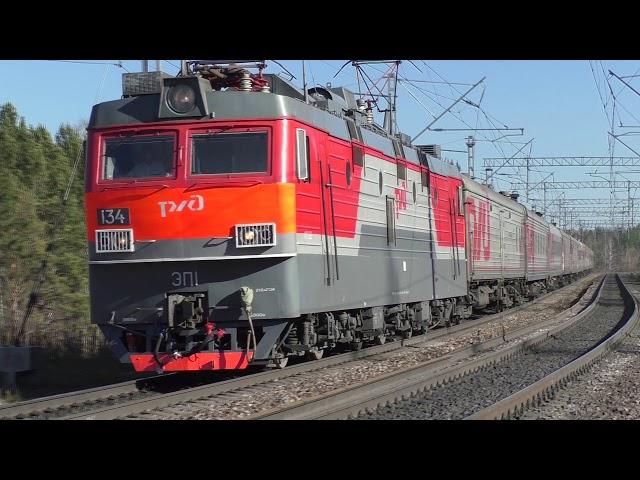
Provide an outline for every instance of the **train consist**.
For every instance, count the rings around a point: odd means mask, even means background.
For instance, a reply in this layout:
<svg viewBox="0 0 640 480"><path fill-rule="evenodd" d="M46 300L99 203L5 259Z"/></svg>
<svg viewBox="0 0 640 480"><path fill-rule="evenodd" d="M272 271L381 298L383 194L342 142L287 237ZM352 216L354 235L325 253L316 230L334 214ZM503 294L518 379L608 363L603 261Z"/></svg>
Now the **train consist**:
<svg viewBox="0 0 640 480"><path fill-rule="evenodd" d="M456 324L476 310L502 310L569 282L593 267L592 250L509 197L476 182L439 158L436 145L412 145L405 134L393 135L373 122L371 105L344 88L311 88L306 94L278 76L226 66L193 62L182 76L171 77L158 73L124 74L124 98L94 105L88 129L86 191L92 321L101 328L116 356L140 372L246 369L248 365L285 366L291 355L319 359L327 348L357 349L369 343L382 343L390 336L409 336L433 326Z"/></svg>

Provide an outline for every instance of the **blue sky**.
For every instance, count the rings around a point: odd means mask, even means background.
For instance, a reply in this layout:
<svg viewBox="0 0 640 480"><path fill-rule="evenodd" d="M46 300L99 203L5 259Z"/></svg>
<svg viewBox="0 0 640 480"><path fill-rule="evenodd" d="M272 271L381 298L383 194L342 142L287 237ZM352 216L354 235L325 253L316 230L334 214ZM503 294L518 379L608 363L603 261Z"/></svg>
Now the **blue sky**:
<svg viewBox="0 0 640 480"><path fill-rule="evenodd" d="M431 128L464 128L462 121L480 128L493 127L483 114L488 113L494 125L524 128L524 136L507 137L513 142L528 142L532 137L531 156L574 155L596 156L609 154L608 121L596 84L600 87L604 99L610 98L604 72L610 69L620 76L636 74L640 71L640 61L442 61L426 61L402 62L399 73L403 78L413 80L442 81L473 84L486 75L486 80L466 98L482 106L483 113L471 105L460 103ZM121 74L126 70L131 72L140 71L140 61L122 60L123 69L115 65L92 64L89 60L76 63L57 61L6 61L0 61L0 103L12 102L30 125L43 124L54 133L62 122L74 124L89 118L92 103L119 98L121 94ZM434 118L425 108L437 115L470 86L426 83L403 84L399 88L398 123L400 130L413 137ZM344 61L334 60L308 61L308 83L346 85L357 91L354 68L348 64L337 78L333 78ZM617 100L617 123L640 126L640 97L616 79L609 78ZM482 141L476 145L476 172L480 171L483 157L511 156L523 145ZM445 149L466 150L464 139L469 132L425 132L416 143L441 143ZM576 180L598 180L583 173L591 169L555 168L553 179L557 181ZM565 197L609 197L609 190L598 190L565 192ZM294 83L301 85L301 61L278 61L296 76ZM466 153L445 152L448 157L466 169ZM177 72L177 59L161 63L163 71L173 74ZM615 155L636 156L618 142L614 150ZM640 143L631 135L623 137L629 146L640 152ZM384 66L368 67L369 76L376 80ZM549 169L532 173L531 177L541 179L553 171ZM282 68L273 62L268 62L267 72L281 72ZM497 133L477 132L476 138L496 138ZM508 178L503 175L497 189L509 188ZM640 90L639 78L627 78L628 83ZM618 179L640 180L640 176L632 173ZM424 88L429 94L423 95L414 85ZM409 91L422 102L423 107L410 96ZM617 127L616 133L634 131ZM600 167L597 173L608 172L607 167ZM115 60L98 60L94 62L119 62ZM607 107L610 114L612 105L609 100Z"/></svg>

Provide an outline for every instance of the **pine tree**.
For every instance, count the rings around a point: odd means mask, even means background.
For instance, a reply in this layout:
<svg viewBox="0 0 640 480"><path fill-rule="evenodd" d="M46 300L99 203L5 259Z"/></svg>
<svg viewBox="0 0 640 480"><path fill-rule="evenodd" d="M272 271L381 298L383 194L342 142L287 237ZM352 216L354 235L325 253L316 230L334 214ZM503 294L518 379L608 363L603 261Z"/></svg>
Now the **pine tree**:
<svg viewBox="0 0 640 480"><path fill-rule="evenodd" d="M37 276L40 264L39 259L44 253L46 247L45 234L45 225L38 215L39 199L33 186L35 174L27 169L25 165L37 168L42 162L37 145L25 124L24 119L18 120L17 113L12 105L4 105L0 110L0 233L0 312L0 325L4 342L21 343L21 339L17 337L28 301L33 278Z"/></svg>
<svg viewBox="0 0 640 480"><path fill-rule="evenodd" d="M42 339L55 332L76 332L79 326L88 325L88 287L86 229L84 219L83 176L82 139L78 131L68 125L61 126L54 140L44 126L29 127L13 106L7 103L0 108L0 340L0 343L28 344L32 333L39 332ZM81 160L67 199L64 203L62 198L77 159ZM27 322L23 323L30 301L33 308Z"/></svg>

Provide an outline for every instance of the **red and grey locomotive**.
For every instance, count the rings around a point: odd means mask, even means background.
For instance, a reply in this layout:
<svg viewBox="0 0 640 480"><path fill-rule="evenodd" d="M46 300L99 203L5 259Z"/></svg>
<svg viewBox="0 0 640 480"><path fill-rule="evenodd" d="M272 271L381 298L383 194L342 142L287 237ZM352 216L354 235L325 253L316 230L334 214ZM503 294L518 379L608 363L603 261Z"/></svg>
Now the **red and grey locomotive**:
<svg viewBox="0 0 640 480"><path fill-rule="evenodd" d="M369 105L344 88L311 88L306 95L280 76L193 61L185 74L173 78L157 72L123 75L124 98L94 105L88 130L86 192L92 321L101 328L116 356L140 372L244 369L250 364L283 367L291 355L318 359L329 348L360 348L363 344L384 342L388 336L411 336L437 324L450 325L470 316L474 309L501 309L533 297L592 268L592 251L511 198L480 185L440 159L433 145L413 146L405 134L393 135L373 122Z"/></svg>

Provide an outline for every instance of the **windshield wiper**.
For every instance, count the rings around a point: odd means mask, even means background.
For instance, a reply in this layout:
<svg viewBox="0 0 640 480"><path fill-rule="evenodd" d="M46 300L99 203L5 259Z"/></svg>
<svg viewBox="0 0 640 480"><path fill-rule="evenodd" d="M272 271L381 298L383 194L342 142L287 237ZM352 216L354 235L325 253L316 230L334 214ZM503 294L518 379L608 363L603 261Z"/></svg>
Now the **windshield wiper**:
<svg viewBox="0 0 640 480"><path fill-rule="evenodd" d="M135 185L137 183L134 179L134 181L126 184L122 184L117 186L109 186L105 187L100 190L102 192L109 190L117 190L129 188L132 183L137 188L157 188L159 191L165 188L169 188L169 186L165 184L157 185Z"/></svg>
<svg viewBox="0 0 640 480"><path fill-rule="evenodd" d="M195 183L189 186L185 191L189 191L202 189L215 188L242 187L249 187L261 184L263 182L256 180L252 180L248 181L246 180L244 181L238 181L234 182L226 181L222 183L209 184Z"/></svg>

